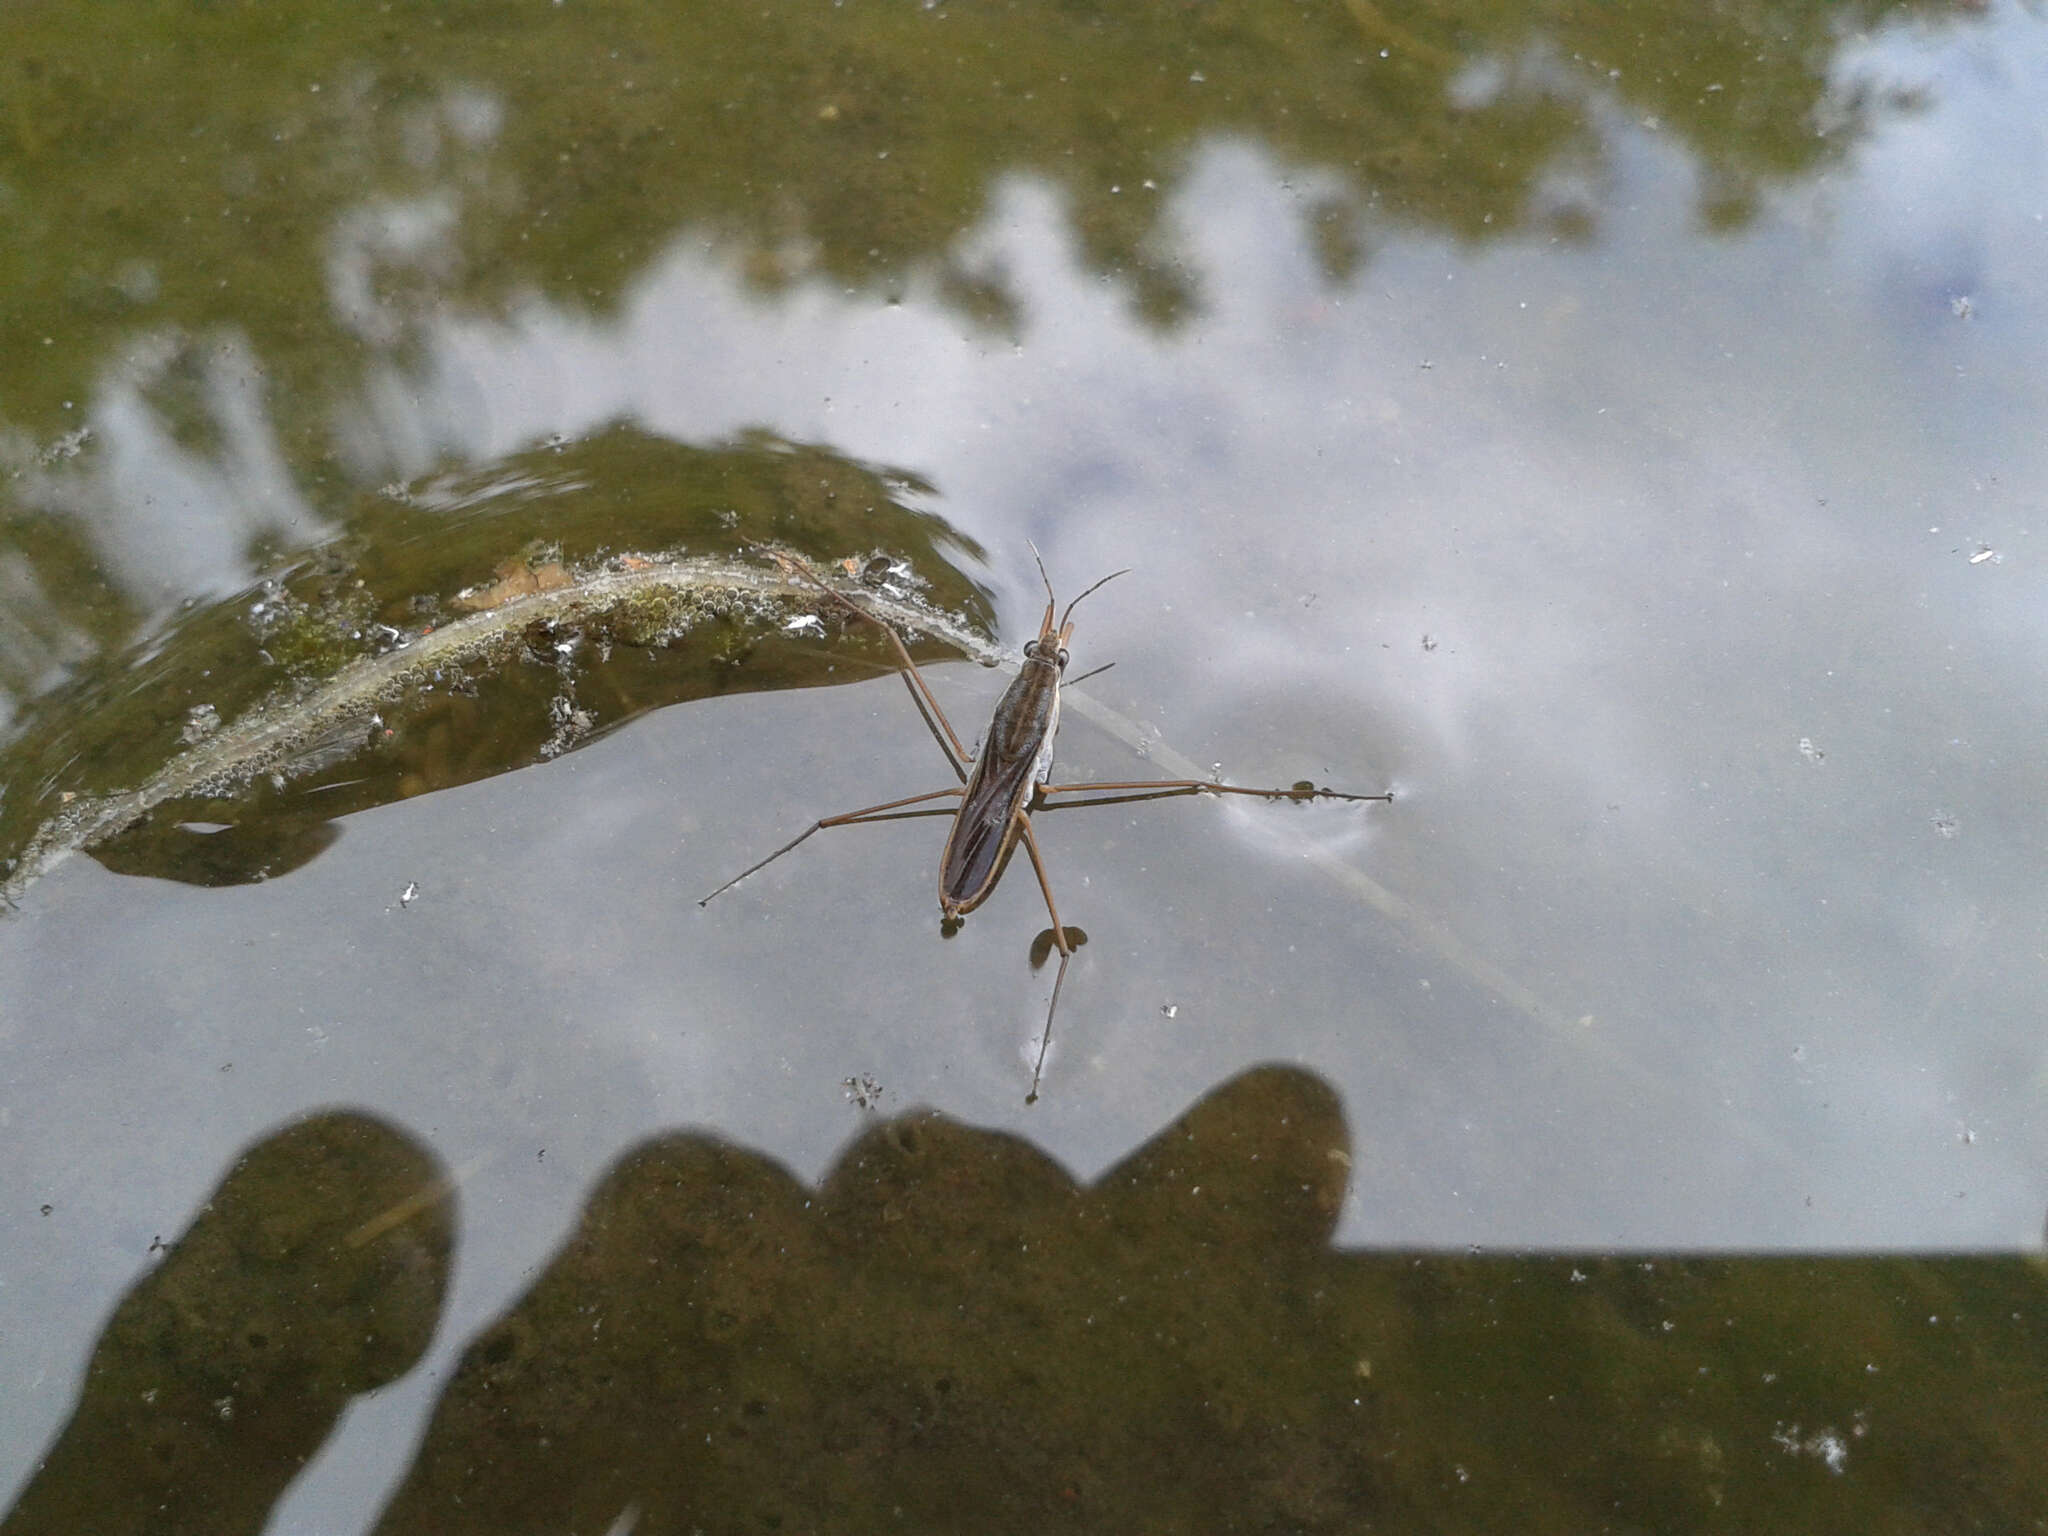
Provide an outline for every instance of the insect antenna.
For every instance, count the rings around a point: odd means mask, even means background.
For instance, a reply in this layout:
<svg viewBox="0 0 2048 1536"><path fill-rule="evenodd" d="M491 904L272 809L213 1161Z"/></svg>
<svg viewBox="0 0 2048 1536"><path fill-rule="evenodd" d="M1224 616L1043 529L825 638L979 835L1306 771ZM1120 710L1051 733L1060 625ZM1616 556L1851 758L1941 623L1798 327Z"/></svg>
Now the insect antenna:
<svg viewBox="0 0 2048 1536"><path fill-rule="evenodd" d="M1031 550L1048 597L1047 607L1041 621L1041 634L1050 634L1052 618L1056 607L1056 598L1041 557L1034 544L1027 539L1027 547Z"/></svg>
<svg viewBox="0 0 2048 1536"><path fill-rule="evenodd" d="M1070 629L1071 614L1082 600L1111 581L1122 575L1130 573L1130 567L1113 572L1100 579L1082 592L1068 604L1059 626L1062 636Z"/></svg>

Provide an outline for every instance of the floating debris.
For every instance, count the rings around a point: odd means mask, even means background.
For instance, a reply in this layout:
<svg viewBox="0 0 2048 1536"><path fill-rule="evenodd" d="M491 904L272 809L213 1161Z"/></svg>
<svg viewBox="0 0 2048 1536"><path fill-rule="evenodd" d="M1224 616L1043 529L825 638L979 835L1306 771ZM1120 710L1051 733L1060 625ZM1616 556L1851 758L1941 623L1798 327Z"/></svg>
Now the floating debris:
<svg viewBox="0 0 2048 1536"><path fill-rule="evenodd" d="M539 749L539 755L544 759L553 759L572 749L588 735L596 723L596 717L591 711L577 706L569 696L560 693L551 699L549 705L552 733Z"/></svg>
<svg viewBox="0 0 2048 1536"><path fill-rule="evenodd" d="M1817 747L1810 737L1803 736L1799 739L1798 746L1799 753L1813 764L1818 765L1825 761L1826 755L1825 751Z"/></svg>
<svg viewBox="0 0 2048 1536"><path fill-rule="evenodd" d="M188 711L186 721L180 733L180 741L187 745L194 745L205 740L220 729L221 720L216 706L209 703L196 706Z"/></svg>
<svg viewBox="0 0 2048 1536"><path fill-rule="evenodd" d="M851 1076L843 1080L843 1087L846 1099L858 1109L869 1110L877 1108L884 1091L878 1080L870 1074L863 1073L856 1077Z"/></svg>
<svg viewBox="0 0 2048 1536"><path fill-rule="evenodd" d="M866 562L860 569L858 575L862 585L872 589L901 592L914 584L914 577L908 562L892 556L877 555Z"/></svg>
<svg viewBox="0 0 2048 1536"><path fill-rule="evenodd" d="M416 881L408 881L399 896L399 903L402 909L407 907L419 896L420 888Z"/></svg>
<svg viewBox="0 0 2048 1536"><path fill-rule="evenodd" d="M558 560L548 560L535 564L515 559L502 562L496 567L497 580L486 585L465 588L455 594L451 605L465 612L484 612L518 598L562 589L570 585L573 578L567 568Z"/></svg>

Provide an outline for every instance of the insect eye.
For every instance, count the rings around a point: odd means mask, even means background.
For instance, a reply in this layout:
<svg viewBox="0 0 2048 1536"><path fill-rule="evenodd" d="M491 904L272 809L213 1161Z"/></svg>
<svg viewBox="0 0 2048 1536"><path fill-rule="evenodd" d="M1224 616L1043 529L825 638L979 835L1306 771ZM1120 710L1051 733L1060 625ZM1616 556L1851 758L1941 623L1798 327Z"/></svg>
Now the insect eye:
<svg viewBox="0 0 2048 1536"><path fill-rule="evenodd" d="M1035 640L1025 642L1022 653L1026 659L1035 658L1038 652L1038 644Z"/></svg>
<svg viewBox="0 0 2048 1536"><path fill-rule="evenodd" d="M1057 653L1057 664L1063 671L1069 663L1069 654L1066 648L1060 648Z"/></svg>

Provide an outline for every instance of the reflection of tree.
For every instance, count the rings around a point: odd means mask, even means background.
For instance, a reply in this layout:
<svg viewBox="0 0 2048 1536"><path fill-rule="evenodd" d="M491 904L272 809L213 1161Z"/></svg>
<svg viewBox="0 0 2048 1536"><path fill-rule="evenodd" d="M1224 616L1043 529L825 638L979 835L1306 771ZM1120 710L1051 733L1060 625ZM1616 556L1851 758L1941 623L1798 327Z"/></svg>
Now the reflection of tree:
<svg viewBox="0 0 2048 1536"><path fill-rule="evenodd" d="M1195 144L1221 134L1253 139L1285 163L1329 174L1336 204L1477 239L1516 229L1538 180L1564 147L1585 145L1590 95L1611 94L1688 142L1719 189L1799 172L1840 146L1813 131L1836 41L1893 5L1484 4L1482 0L1341 0L1310 6L1168 0L1136 5L725 7L620 4L592 14L554 7L324 6L113 8L82 29L65 6L26 0L9 8L10 56L0 67L0 401L54 429L62 396L82 397L116 341L140 325L243 328L284 379L318 376L342 330L385 344L413 289L499 297L539 286L570 306L603 305L682 226L730 237L767 283L817 268L871 289L947 259L1002 174L1029 170L1064 189L1089 262L1127 282L1149 312L1170 317L1189 299L1158 217ZM958 293L1001 308L1001 289L961 273ZM1472 70L1498 73L1500 90L1471 92ZM303 428L319 431L317 391Z"/></svg>
<svg viewBox="0 0 2048 1536"><path fill-rule="evenodd" d="M79 533L106 489L66 467L83 409L117 372L163 434L211 472L235 457L215 385L232 375L244 415L261 422L267 483L211 474L222 500L244 499L242 569L275 569L292 528L372 532L333 422L366 359L380 371L413 355L421 320L452 300L485 310L539 289L569 311L606 308L680 229L724 242L767 289L816 276L874 293L926 272L954 302L996 324L1015 320L1004 276L961 253L1001 176L1028 172L1062 191L1084 258L1165 323L1197 300L1162 211L1200 144L1237 136L1302 175L1304 222L1333 277L1355 268L1373 232L1403 225L1487 240L1543 218L1580 231L1598 210L1539 198L1547 172L1598 156L1593 102L1618 101L1694 149L1713 220L1740 221L1761 181L1801 173L1854 137L1867 103L1844 97L1827 136L1814 125L1839 37L1893 8L1871 0L1779 7L1350 0L1298 7L1231 0L916 6L865 1L770 10L634 2L604 7L238 5L104 8L87 28L52 0L16 0L0 81L0 690L30 698L81 662L156 643L131 572L110 572Z"/></svg>
<svg viewBox="0 0 2048 1536"><path fill-rule="evenodd" d="M1327 1245L1351 1164L1348 1134L1329 1088L1303 1072L1265 1067L1223 1086L1090 1187L1079 1187L1026 1142L917 1113L875 1126L809 1191L767 1160L700 1135L665 1135L625 1154L598 1188L546 1274L467 1349L380 1532L487 1532L707 1530L1714 1530L2027 1529L2043 1500L2043 1277L2027 1259L1513 1258L1333 1252ZM448 1256L431 1173L372 1182L332 1210L285 1176L224 1246L222 1209L256 1182L238 1172L160 1269L139 1283L96 1352L84 1402L3 1531L253 1531L330 1408L280 1420L215 1414L213 1395L275 1409L272 1382L372 1384L357 1338L366 1317L407 1354L426 1336ZM306 1159L320 1189L342 1189L330 1140L353 1119L331 1115L266 1143L243 1166ZM207 1462L159 1453L197 1437L213 1448ZM303 1295L294 1327L278 1329L278 1297ZM333 1286L344 1252L361 1280ZM144 1381L163 1385L156 1404L136 1406ZM195 1491L231 1493L209 1511Z"/></svg>

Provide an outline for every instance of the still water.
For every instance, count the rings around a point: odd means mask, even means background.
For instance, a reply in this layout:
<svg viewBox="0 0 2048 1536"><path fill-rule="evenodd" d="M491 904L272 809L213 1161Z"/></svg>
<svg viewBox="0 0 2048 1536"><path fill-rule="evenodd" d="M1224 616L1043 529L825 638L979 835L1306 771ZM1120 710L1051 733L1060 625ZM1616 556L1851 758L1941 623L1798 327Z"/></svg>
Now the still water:
<svg viewBox="0 0 2048 1536"><path fill-rule="evenodd" d="M2048 25L2029 7L1531 8L892 9L854 1L809 12L137 7L86 33L51 5L22 8L0 93L0 983L0 1493L20 1530L87 1527L183 1498L193 1530L572 1529L1165 1526L1557 1525L1882 1524L1924 1507L2008 1525L2040 1513L2041 1251L2048 1176L2042 668L2048 663ZM821 816L946 786L951 771L874 639L770 576L758 542L796 547L917 630L930 687L971 744L1043 607L1034 544L1062 598L1129 566L1077 613L1069 694L1055 776L1392 789L1392 805L1176 801L1040 812L1037 833L1063 922L1085 931L1030 1107L1052 973L1032 956L1049 920L1026 860L955 936L938 932L939 819L829 830L703 909L696 899Z"/></svg>

